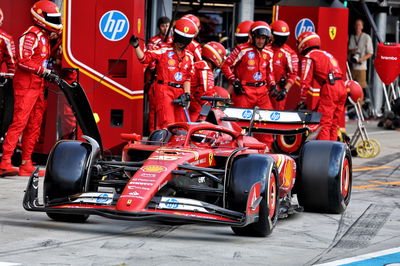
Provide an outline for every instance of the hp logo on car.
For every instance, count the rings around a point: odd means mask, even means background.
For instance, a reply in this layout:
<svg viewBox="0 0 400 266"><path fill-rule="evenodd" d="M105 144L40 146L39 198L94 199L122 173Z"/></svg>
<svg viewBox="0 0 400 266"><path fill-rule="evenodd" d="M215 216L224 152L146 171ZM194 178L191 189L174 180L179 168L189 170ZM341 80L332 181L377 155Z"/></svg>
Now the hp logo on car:
<svg viewBox="0 0 400 266"><path fill-rule="evenodd" d="M97 197L96 202L99 203L103 203L107 202L108 198L108 194L104 193L102 194L101 194Z"/></svg>
<svg viewBox="0 0 400 266"><path fill-rule="evenodd" d="M242 117L245 119L250 119L252 116L252 111L250 110L245 110L244 112L243 110Z"/></svg>
<svg viewBox="0 0 400 266"><path fill-rule="evenodd" d="M101 18L99 23L99 27L100 31L104 38L111 41L118 41L124 38L127 34L129 30L129 21L127 17L122 12L115 10L111 10L104 14Z"/></svg>
<svg viewBox="0 0 400 266"><path fill-rule="evenodd" d="M167 199L166 202L167 202L166 205L168 208L172 208L174 209L178 208L179 205L178 200L171 198L169 199Z"/></svg>
<svg viewBox="0 0 400 266"><path fill-rule="evenodd" d="M280 113L278 112L272 112L270 116L270 118L272 121L276 121L280 119Z"/></svg>
<svg viewBox="0 0 400 266"><path fill-rule="evenodd" d="M296 40L300 34L307 31L311 32L315 32L315 27L313 23L310 19L306 18L302 18L297 24L295 30L295 34Z"/></svg>

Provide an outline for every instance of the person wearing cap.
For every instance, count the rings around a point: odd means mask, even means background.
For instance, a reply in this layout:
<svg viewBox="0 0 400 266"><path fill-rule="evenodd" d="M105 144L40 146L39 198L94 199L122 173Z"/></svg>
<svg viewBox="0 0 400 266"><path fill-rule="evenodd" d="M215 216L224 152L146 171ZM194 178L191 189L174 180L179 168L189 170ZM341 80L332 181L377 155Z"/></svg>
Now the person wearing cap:
<svg viewBox="0 0 400 266"><path fill-rule="evenodd" d="M49 59L51 50L50 43L50 37L55 34L59 33L62 29L61 14L56 4L50 1L44 0L35 2L31 9L31 14L33 19L34 25L29 27L22 35L19 40L17 59L17 67L13 81L14 91L14 115L12 124L9 127L3 143L3 151L2 160L0 164L0 175L12 175L29 176L35 169L32 163L31 156L35 145L39 137L42 120L46 105L44 95L44 80L56 80L59 76L51 71L47 64ZM18 170L11 165L11 158L19 138L22 134L22 162ZM39 175L44 175L43 171L39 171Z"/></svg>
<svg viewBox="0 0 400 266"><path fill-rule="evenodd" d="M253 108L257 106L261 109L271 109L270 95L277 97L276 83L273 74L273 51L266 46L269 42L271 35L271 31L269 25L263 21L257 21L252 24L250 31L250 35L251 41L237 45L221 66L222 71L226 77L233 85L232 101L234 107L249 108ZM268 134L258 139L271 147L272 142L272 137Z"/></svg>
<svg viewBox="0 0 400 266"><path fill-rule="evenodd" d="M226 54L226 50L223 45L217 42L207 42L202 48L202 56L203 60L198 61L194 63L194 74L191 80L191 90L192 98L189 110L190 112L190 117L191 121L197 121L198 118L203 105L208 103L200 99L203 96L215 96L214 71L220 67L225 58Z"/></svg>
<svg viewBox="0 0 400 266"><path fill-rule="evenodd" d="M173 43L165 44L154 50L143 51L139 45L139 40L134 34L130 39L130 43L135 49L136 56L142 64L156 63L156 72L157 80L155 84L154 95L157 102L156 111L156 129L164 128L171 123L185 121L184 111L181 106L173 103L174 99L179 99L184 108L188 108L190 101L190 81L193 70L193 55L184 48L192 41L196 33L196 29L190 21L184 19L180 19L176 21L174 28Z"/></svg>
<svg viewBox="0 0 400 266"><path fill-rule="evenodd" d="M274 53L273 62L274 77L277 83L279 91L279 95L275 98L271 98L272 107L277 110L285 110L286 96L287 94L295 82L297 77L298 67L299 60L296 52L287 45L286 43L289 37L290 33L289 27L287 23L281 20L276 20L271 24L272 38L273 36L272 42L269 47L271 48Z"/></svg>
<svg viewBox="0 0 400 266"><path fill-rule="evenodd" d="M297 47L298 51L303 57L301 64L301 73L300 78L301 88L299 108L304 108L304 103L307 98L307 94L313 97L311 85L314 79L320 86L320 98L317 110L322 116L319 125L320 130L318 136L318 140L328 140L337 141L339 122L344 113L347 94L343 79L343 73L340 68L337 60L329 53L320 49L321 41L319 35L314 32L302 32L297 39Z"/></svg>

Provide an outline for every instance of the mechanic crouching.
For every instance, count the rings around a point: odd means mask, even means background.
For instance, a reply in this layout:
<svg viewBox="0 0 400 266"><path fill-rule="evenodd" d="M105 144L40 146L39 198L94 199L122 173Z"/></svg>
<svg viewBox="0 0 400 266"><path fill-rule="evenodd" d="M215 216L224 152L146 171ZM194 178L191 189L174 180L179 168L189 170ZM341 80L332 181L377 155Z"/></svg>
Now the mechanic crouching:
<svg viewBox="0 0 400 266"><path fill-rule="evenodd" d="M3 154L0 166L0 175L12 175L29 176L35 169L32 163L31 158L32 152L40 134L40 130L42 119L46 106L44 95L44 79L51 80L58 79L57 75L47 68L47 63L50 56L50 35L60 32L62 28L61 19L61 15L56 4L50 1L43 0L35 3L31 9L32 18L35 25L29 27L27 31L20 37L18 50L17 65L13 83L14 87L14 115L12 124L9 127L3 145ZM22 163L18 170L11 165L11 158L19 138L22 133ZM39 171L39 175L44 175L43 171Z"/></svg>
<svg viewBox="0 0 400 266"><path fill-rule="evenodd" d="M322 113L320 124L320 131L318 135L318 140L329 140L336 141L338 136L337 132L341 117L344 113L347 94L343 79L343 75L337 61L332 55L325 51L319 49L321 44L319 35L313 32L304 32L297 38L297 47L300 54L304 56L301 62L301 97L301 101L299 105L299 109L305 108L305 102L308 94L312 95L311 86L313 79L320 85L320 98L317 111Z"/></svg>
<svg viewBox="0 0 400 266"><path fill-rule="evenodd" d="M156 49L143 52L139 45L139 39L134 35L130 38L130 43L135 49L137 57L142 64L149 64L156 61L156 72L157 80L155 84L155 88L154 95L158 102L156 108L156 129L164 128L171 123L185 121L185 116L182 107L172 102L179 97L184 108L188 108L190 101L190 81L192 73L193 63L193 55L184 48L194 39L196 31L193 23L187 19L180 19L176 21L174 28L173 43L169 44L163 44Z"/></svg>
<svg viewBox="0 0 400 266"><path fill-rule="evenodd" d="M208 96L212 97L216 95L214 80L214 71L219 67L220 67L225 58L226 54L226 50L223 45L217 42L210 42L205 44L202 48L202 56L203 60L198 61L194 63L194 74L191 80L191 90L192 98L189 110L190 112L190 117L191 121L197 121L203 104L208 103L200 99L203 96Z"/></svg>

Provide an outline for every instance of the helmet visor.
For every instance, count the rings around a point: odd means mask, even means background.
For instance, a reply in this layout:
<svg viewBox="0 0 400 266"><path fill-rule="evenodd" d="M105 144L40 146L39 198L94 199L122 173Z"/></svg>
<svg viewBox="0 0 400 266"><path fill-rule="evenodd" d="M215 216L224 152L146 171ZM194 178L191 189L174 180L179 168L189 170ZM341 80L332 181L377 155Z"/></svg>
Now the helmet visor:
<svg viewBox="0 0 400 266"><path fill-rule="evenodd" d="M180 43L185 45L186 46L194 39L182 36L179 34L175 32L174 33L174 43Z"/></svg>
<svg viewBox="0 0 400 266"><path fill-rule="evenodd" d="M61 17L60 13L55 13L57 14L52 13L49 13L43 12L45 20L50 23L57 25L60 25L61 23Z"/></svg>
<svg viewBox="0 0 400 266"><path fill-rule="evenodd" d="M257 36L257 35L260 36L268 36L270 35L270 31L268 29L264 28L260 28L255 30L254 29L253 34Z"/></svg>

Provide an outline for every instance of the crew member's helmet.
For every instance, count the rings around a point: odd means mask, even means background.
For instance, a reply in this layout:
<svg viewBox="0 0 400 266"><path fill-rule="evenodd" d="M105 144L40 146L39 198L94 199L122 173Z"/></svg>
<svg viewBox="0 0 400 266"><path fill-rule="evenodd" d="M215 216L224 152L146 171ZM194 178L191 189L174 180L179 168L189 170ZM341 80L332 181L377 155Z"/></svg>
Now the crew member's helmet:
<svg viewBox="0 0 400 266"><path fill-rule="evenodd" d="M297 39L297 48L300 54L305 54L310 50L315 48L318 49L320 48L321 42L319 35L314 32L311 32L307 31L300 34Z"/></svg>
<svg viewBox="0 0 400 266"><path fill-rule="evenodd" d="M247 20L238 24L237 29L236 27L235 35L237 44L239 44L247 42L249 38L249 35L250 29L253 23L253 21Z"/></svg>
<svg viewBox="0 0 400 266"><path fill-rule="evenodd" d="M180 43L185 45L186 47L192 41L196 34L196 27L194 23L189 19L185 18L180 18L182 19L177 20L174 27L174 36L173 34L174 43Z"/></svg>
<svg viewBox="0 0 400 266"><path fill-rule="evenodd" d="M352 100L356 103L363 100L364 95L363 94L363 90L359 83L356 81L351 80L347 80L345 83L345 86L348 94Z"/></svg>
<svg viewBox="0 0 400 266"><path fill-rule="evenodd" d="M192 20L196 27L196 33L197 35L200 29L201 24L199 18L196 16L192 14L187 14L183 16L182 17L182 18L186 18Z"/></svg>
<svg viewBox="0 0 400 266"><path fill-rule="evenodd" d="M277 20L270 24L272 33L274 39L273 40L273 44L279 47L283 45L288 40L290 33L290 32L288 24L284 21L281 20Z"/></svg>
<svg viewBox="0 0 400 266"><path fill-rule="evenodd" d="M0 7L0 27L2 25L4 17L2 9Z"/></svg>
<svg viewBox="0 0 400 266"><path fill-rule="evenodd" d="M220 67L224 60L226 55L226 51L225 47L221 44L217 42L212 41L207 43L202 47L202 52L201 52L203 60L207 60L213 63L215 67Z"/></svg>
<svg viewBox="0 0 400 266"><path fill-rule="evenodd" d="M62 27L61 18L61 14L56 4L51 1L46 0L42 0L37 2L32 6L31 11L34 23L40 27L48 31L53 32L57 32L61 31Z"/></svg>
<svg viewBox="0 0 400 266"><path fill-rule="evenodd" d="M262 21L255 21L251 26L251 30L250 28L251 34L251 36L254 44L256 36L266 36L266 41L264 45L264 46L269 43L271 35L271 31L270 27L266 22Z"/></svg>
<svg viewBox="0 0 400 266"><path fill-rule="evenodd" d="M216 92L217 95L215 96L225 98L230 98L230 95L228 91L226 91L228 90L224 88L219 86L214 86L214 88Z"/></svg>

